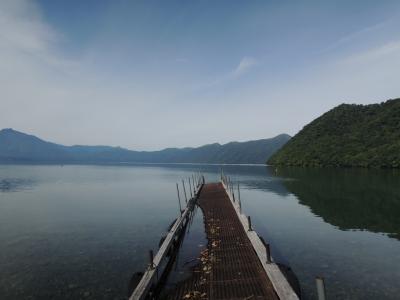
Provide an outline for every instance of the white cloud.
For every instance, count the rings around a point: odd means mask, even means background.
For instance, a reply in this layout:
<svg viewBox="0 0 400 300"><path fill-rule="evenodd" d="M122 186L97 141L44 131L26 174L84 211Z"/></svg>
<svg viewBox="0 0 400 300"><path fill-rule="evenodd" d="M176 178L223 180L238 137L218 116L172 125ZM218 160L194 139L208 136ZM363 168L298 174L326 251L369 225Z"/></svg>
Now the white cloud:
<svg viewBox="0 0 400 300"><path fill-rule="evenodd" d="M0 128L10 127L31 133L56 142L71 144L77 143L122 145L132 147L132 140L126 137L134 133L144 121L144 116L149 115L154 105L152 101L152 93L145 94L140 90L132 90L129 86L117 85L100 76L97 71L86 65L84 60L74 60L66 59L62 52L58 50L58 42L63 41L64 37L48 25L43 19L39 9L33 1L23 0L5 0L0 2ZM140 143L139 133L133 143ZM143 135L143 144L146 139ZM117 136L115 132L122 133Z"/></svg>

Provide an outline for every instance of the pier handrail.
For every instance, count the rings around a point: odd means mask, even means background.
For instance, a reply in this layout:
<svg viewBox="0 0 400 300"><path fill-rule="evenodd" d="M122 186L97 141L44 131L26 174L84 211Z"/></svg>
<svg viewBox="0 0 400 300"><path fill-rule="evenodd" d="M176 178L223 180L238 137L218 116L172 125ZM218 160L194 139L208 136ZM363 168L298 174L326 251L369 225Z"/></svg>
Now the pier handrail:
<svg viewBox="0 0 400 300"><path fill-rule="evenodd" d="M183 223L193 209L200 190L204 183L204 177L201 177L196 186L194 186L194 193L193 197L189 200L185 209L179 216L170 230L154 258L144 273L140 281L133 292L129 298L129 300L140 300L145 299L154 281L155 277L158 279L158 269L162 261L170 249L175 237Z"/></svg>
<svg viewBox="0 0 400 300"><path fill-rule="evenodd" d="M243 227L244 228L251 243L258 257L276 292L280 300L299 300L299 298L283 274L278 265L274 263L272 258L266 246L256 232L252 230L250 220L241 210L241 201L235 201L233 187L231 180L222 174L221 175L221 183L225 190Z"/></svg>

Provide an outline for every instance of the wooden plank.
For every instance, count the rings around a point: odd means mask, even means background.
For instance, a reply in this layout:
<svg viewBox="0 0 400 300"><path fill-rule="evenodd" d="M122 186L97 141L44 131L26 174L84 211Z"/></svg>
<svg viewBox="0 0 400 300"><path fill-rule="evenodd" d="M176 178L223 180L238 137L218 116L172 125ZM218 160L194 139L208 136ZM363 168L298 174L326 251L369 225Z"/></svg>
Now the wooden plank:
<svg viewBox="0 0 400 300"><path fill-rule="evenodd" d="M274 287L275 290L279 298L283 300L297 300L299 299L297 295L292 288L286 279L279 267L273 262L273 258L271 257L272 262L267 264L266 248L258 235L255 231L249 231L249 224L248 219L245 215L240 212L240 207L238 201L234 201L229 192L227 187L223 180L221 182L235 210L238 217L241 222L254 249L265 271Z"/></svg>

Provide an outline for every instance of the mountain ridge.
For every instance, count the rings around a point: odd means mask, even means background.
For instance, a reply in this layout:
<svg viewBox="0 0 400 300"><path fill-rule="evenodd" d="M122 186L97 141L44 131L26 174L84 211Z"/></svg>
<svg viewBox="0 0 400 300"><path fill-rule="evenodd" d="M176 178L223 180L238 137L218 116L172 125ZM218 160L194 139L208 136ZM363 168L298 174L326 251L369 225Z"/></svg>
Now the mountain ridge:
<svg viewBox="0 0 400 300"><path fill-rule="evenodd" d="M118 147L99 145L95 146L77 145L67 146L46 141L35 136L14 130L10 128L0 130L0 162L5 163L19 162L68 163L115 163L119 162L152 163L265 163L265 160L290 139L290 136L286 134L281 134L269 139L254 140L245 142L229 142L225 144L213 143L197 147L173 148L166 148L161 150L151 151L136 151Z"/></svg>

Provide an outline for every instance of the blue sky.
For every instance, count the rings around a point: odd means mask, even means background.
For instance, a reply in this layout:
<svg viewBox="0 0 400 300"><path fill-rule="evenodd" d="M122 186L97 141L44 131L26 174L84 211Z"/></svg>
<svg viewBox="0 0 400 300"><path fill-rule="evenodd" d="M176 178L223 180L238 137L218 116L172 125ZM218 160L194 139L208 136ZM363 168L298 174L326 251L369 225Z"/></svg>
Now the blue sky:
<svg viewBox="0 0 400 300"><path fill-rule="evenodd" d="M284 132L293 135L311 120L340 103L373 103L400 96L400 1L135 1L119 0L109 1L5 0L0 2L0 73L0 127L8 127L38 135L46 139L65 144L98 144L117 145L133 149L160 149L166 147L196 146L214 142L240 141L270 137Z"/></svg>

